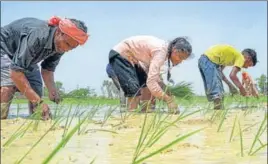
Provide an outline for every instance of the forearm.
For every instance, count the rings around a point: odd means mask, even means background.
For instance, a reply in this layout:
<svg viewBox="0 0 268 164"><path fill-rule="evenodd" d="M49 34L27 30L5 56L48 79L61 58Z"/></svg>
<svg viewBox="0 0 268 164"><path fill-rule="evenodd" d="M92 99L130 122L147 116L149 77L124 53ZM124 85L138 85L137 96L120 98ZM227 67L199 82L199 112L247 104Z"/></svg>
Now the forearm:
<svg viewBox="0 0 268 164"><path fill-rule="evenodd" d="M49 92L56 89L56 86L54 80L54 72L43 69L42 68L41 72L44 82Z"/></svg>
<svg viewBox="0 0 268 164"><path fill-rule="evenodd" d="M172 95L169 89L168 90L169 85L168 87L163 81L162 81L158 82L158 83L162 89L168 96L172 96Z"/></svg>
<svg viewBox="0 0 268 164"><path fill-rule="evenodd" d="M33 103L37 103L41 101L41 99L39 95L33 90L23 72L15 71L11 70L11 78L20 92L24 95L25 95L28 100Z"/></svg>
<svg viewBox="0 0 268 164"><path fill-rule="evenodd" d="M147 86L153 97L154 97L160 100L164 100L165 102L169 101L172 97L169 97L171 96L167 93L166 89L160 87L162 86L158 83L156 82L154 83L147 83ZM164 85L163 87L165 87Z"/></svg>
<svg viewBox="0 0 268 164"><path fill-rule="evenodd" d="M222 79L229 87L234 85L226 78L226 77L223 72L223 69L220 70L220 71L222 78Z"/></svg>
<svg viewBox="0 0 268 164"><path fill-rule="evenodd" d="M223 81L229 86L233 86L233 85L223 74Z"/></svg>
<svg viewBox="0 0 268 164"><path fill-rule="evenodd" d="M230 78L234 84L235 84L237 88L241 89L244 88L240 81L239 81L238 77L234 75L230 75Z"/></svg>

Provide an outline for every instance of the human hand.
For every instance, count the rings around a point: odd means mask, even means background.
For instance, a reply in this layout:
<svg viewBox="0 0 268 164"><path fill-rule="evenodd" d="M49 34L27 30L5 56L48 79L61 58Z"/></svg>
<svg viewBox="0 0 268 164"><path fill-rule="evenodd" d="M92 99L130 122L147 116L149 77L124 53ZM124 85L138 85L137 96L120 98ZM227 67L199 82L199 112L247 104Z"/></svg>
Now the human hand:
<svg viewBox="0 0 268 164"><path fill-rule="evenodd" d="M232 95L238 94L239 93L237 89L233 86L229 86L229 90Z"/></svg>
<svg viewBox="0 0 268 164"><path fill-rule="evenodd" d="M42 100L38 103L33 104L33 111L36 111L38 107L40 110L41 108L41 115L43 120L49 120L51 118L51 114L49 106L47 104L43 103L43 100Z"/></svg>
<svg viewBox="0 0 268 164"><path fill-rule="evenodd" d="M169 97L167 101L166 100L168 107L168 109L169 113L174 114L179 114L180 112L178 108L178 105L175 101L174 97Z"/></svg>
<svg viewBox="0 0 268 164"><path fill-rule="evenodd" d="M248 96L248 95L245 89L244 88L240 88L240 94L243 96Z"/></svg>
<svg viewBox="0 0 268 164"><path fill-rule="evenodd" d="M51 90L53 91L49 91L49 99L57 104L59 104L59 103L61 100L61 98L57 90L55 89Z"/></svg>
<svg viewBox="0 0 268 164"><path fill-rule="evenodd" d="M46 104L41 104L42 114L42 119L44 120L48 120L52 118L50 111L50 109L48 105Z"/></svg>

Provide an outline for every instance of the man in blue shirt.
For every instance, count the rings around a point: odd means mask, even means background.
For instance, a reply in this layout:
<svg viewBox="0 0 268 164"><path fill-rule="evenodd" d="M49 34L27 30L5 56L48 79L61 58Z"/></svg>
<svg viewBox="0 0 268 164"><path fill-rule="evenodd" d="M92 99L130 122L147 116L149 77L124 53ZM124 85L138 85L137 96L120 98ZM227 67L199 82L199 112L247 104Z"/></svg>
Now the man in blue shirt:
<svg viewBox="0 0 268 164"><path fill-rule="evenodd" d="M9 109L14 93L19 90L29 101L29 110L31 115L39 104L43 112L42 115L45 120L49 118L49 108L47 104L44 104L41 98L43 85L42 82L42 77L49 92L49 98L56 103L60 103L60 97L56 89L54 78L54 72L61 58L64 53L75 48L79 45L83 45L88 39L87 28L83 22L75 19L62 19L58 17L52 17L49 21L45 21L34 18L25 18L14 21L7 25L1 28L1 36L0 34L1 45L1 119L6 119L8 115ZM38 65L39 61L41 64L41 74Z"/></svg>

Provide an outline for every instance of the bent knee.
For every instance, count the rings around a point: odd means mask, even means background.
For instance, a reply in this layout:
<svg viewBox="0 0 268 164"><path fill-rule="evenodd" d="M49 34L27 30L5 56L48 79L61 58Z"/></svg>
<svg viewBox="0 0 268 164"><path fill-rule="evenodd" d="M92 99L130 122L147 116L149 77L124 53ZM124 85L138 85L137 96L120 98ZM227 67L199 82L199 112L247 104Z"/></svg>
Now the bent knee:
<svg viewBox="0 0 268 164"><path fill-rule="evenodd" d="M1 87L1 103L8 103L11 99L16 91L16 87L14 86L3 86L5 87Z"/></svg>
<svg viewBox="0 0 268 164"><path fill-rule="evenodd" d="M8 115L9 109L9 105L11 104L7 103L1 103L1 119L6 119Z"/></svg>

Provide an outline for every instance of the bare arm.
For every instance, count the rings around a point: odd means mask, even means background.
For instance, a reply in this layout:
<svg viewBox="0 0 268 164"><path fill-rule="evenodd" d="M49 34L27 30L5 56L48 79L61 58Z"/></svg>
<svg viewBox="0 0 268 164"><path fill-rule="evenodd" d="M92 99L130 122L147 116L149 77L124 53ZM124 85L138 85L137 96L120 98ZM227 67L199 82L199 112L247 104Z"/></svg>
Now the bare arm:
<svg viewBox="0 0 268 164"><path fill-rule="evenodd" d="M25 76L25 74L23 72L11 70L11 78L15 84L16 86L22 94L24 94L30 102L34 103L38 103L42 100L41 99L37 93L32 89L29 83L29 82Z"/></svg>
<svg viewBox="0 0 268 164"><path fill-rule="evenodd" d="M222 66L220 68L221 72L220 70L222 76L222 80L230 87L234 87L232 83L227 79L223 72L223 69L226 67Z"/></svg>
<svg viewBox="0 0 268 164"><path fill-rule="evenodd" d="M156 51L150 63L150 65L148 73L148 77L146 83L148 88L153 96L159 99L162 99L167 102L171 100L171 97L163 91L163 90L159 84L158 81L160 78L160 67L163 66L163 65L165 61L165 55L162 54L165 52L160 51Z"/></svg>
<svg viewBox="0 0 268 164"><path fill-rule="evenodd" d="M54 54L54 55L50 57L45 59L41 64L41 71L43 79L45 84L48 89L49 93L49 99L52 101L57 103L58 104L61 100L60 96L57 90L54 80L54 72L59 62L61 57L64 54Z"/></svg>
<svg viewBox="0 0 268 164"><path fill-rule="evenodd" d="M46 70L47 69L41 69L41 73L45 84L48 89L49 92L56 90L56 86L54 80L54 72Z"/></svg>
<svg viewBox="0 0 268 164"><path fill-rule="evenodd" d="M240 91L242 95L246 95L245 89L244 88L239 80L237 76L237 74L240 70L240 68L235 66L234 66L230 74L230 78L236 86L238 88L239 88Z"/></svg>
<svg viewBox="0 0 268 164"><path fill-rule="evenodd" d="M54 80L54 73L55 72L51 71L45 69L42 69L41 71L43 79L45 84L48 89L49 95L49 99L54 102L58 104L62 99L61 99L56 87Z"/></svg>

